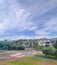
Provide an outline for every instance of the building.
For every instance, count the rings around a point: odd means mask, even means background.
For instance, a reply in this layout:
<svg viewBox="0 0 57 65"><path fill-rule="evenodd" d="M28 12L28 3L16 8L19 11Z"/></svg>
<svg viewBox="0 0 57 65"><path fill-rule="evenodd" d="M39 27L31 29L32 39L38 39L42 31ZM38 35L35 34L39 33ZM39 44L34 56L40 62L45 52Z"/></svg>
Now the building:
<svg viewBox="0 0 57 65"><path fill-rule="evenodd" d="M24 41L17 44L20 46L24 46L25 48L25 50L34 50L30 47L31 43L27 41Z"/></svg>
<svg viewBox="0 0 57 65"><path fill-rule="evenodd" d="M45 47L53 45L54 43L53 41L53 44L51 39L38 39L38 42L40 46L47 46Z"/></svg>

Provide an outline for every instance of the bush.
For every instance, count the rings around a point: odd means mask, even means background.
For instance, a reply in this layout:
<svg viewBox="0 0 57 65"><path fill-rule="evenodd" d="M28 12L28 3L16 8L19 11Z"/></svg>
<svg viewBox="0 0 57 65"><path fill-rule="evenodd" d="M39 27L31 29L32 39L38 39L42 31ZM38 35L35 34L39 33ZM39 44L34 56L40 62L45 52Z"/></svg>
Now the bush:
<svg viewBox="0 0 57 65"><path fill-rule="evenodd" d="M54 49L55 47L57 50L57 39L54 45Z"/></svg>
<svg viewBox="0 0 57 65"><path fill-rule="evenodd" d="M19 50L25 50L25 47L24 46L20 46L16 49Z"/></svg>
<svg viewBox="0 0 57 65"><path fill-rule="evenodd" d="M55 56L57 59L57 48L55 52Z"/></svg>
<svg viewBox="0 0 57 65"><path fill-rule="evenodd" d="M54 47L50 46L52 47L47 47L46 49L46 47L42 49L42 52L47 56L54 56L55 52L56 51Z"/></svg>

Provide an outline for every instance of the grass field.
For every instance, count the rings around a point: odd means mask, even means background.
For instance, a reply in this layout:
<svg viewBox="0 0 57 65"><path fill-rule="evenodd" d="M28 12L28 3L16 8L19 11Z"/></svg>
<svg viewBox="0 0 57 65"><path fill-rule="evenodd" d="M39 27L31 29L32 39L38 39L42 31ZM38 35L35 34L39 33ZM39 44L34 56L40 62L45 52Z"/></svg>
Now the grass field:
<svg viewBox="0 0 57 65"><path fill-rule="evenodd" d="M45 56L45 54L41 53L43 54L39 54L35 56L46 58L50 59L57 60L57 58L54 56Z"/></svg>
<svg viewBox="0 0 57 65"><path fill-rule="evenodd" d="M57 62L53 62L46 60L44 60L36 58L31 57L28 57L24 58L20 58L19 60L15 60L5 61L0 61L0 65L57 65Z"/></svg>

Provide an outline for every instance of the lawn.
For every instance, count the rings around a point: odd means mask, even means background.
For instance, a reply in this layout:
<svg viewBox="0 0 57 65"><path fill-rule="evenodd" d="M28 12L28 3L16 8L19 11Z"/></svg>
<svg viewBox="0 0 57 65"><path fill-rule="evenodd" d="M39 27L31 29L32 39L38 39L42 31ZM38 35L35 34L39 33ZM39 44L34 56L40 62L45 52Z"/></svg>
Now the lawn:
<svg viewBox="0 0 57 65"><path fill-rule="evenodd" d="M0 65L57 65L57 62L53 62L46 60L39 59L37 58L30 57L27 57L23 58L18 59L20 60L16 60L4 61L0 61Z"/></svg>
<svg viewBox="0 0 57 65"><path fill-rule="evenodd" d="M40 54L36 55L36 56L45 58L57 60L57 58L54 56L45 56L45 54L41 53L43 54Z"/></svg>

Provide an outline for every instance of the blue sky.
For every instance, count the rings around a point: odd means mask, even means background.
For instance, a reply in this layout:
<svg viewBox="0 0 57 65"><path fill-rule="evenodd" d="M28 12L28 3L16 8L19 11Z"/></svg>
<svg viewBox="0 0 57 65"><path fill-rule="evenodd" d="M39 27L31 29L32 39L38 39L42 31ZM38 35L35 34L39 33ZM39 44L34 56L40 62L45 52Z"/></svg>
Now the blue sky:
<svg viewBox="0 0 57 65"><path fill-rule="evenodd" d="M57 37L57 0L0 0L0 40L3 39L11 39L9 40L14 39L23 39L38 38L52 38Z"/></svg>

